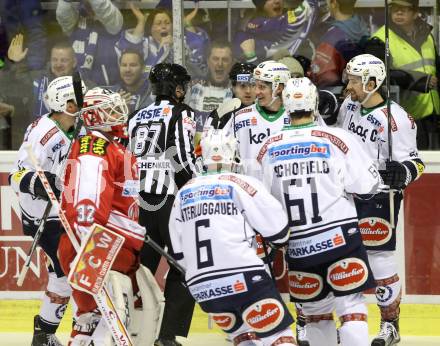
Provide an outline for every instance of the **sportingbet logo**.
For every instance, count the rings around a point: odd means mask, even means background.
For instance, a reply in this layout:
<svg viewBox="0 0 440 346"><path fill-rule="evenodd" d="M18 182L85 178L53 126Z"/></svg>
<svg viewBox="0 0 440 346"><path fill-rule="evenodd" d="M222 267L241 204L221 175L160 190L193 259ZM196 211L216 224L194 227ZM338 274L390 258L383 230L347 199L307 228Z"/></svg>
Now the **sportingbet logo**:
<svg viewBox="0 0 440 346"><path fill-rule="evenodd" d="M288 253L290 258L302 258L314 255L328 251L345 245L346 243L342 230L339 226L337 229L331 230L324 233L320 234L310 237L302 239L290 240Z"/></svg>
<svg viewBox="0 0 440 346"><path fill-rule="evenodd" d="M237 294L247 292L247 286L243 274L238 274L232 276L209 281L194 285L189 288L191 293L197 302L201 302L219 298Z"/></svg>
<svg viewBox="0 0 440 346"><path fill-rule="evenodd" d="M306 143L290 144L286 144L274 147L269 150L269 157L273 160L279 160L298 159L314 157L328 158L330 156L329 145L327 144L311 142L304 142Z"/></svg>
<svg viewBox="0 0 440 346"><path fill-rule="evenodd" d="M182 205L202 200L213 199L217 200L222 199L232 199L232 187L225 185L210 185L206 186L187 189L181 192L181 201Z"/></svg>

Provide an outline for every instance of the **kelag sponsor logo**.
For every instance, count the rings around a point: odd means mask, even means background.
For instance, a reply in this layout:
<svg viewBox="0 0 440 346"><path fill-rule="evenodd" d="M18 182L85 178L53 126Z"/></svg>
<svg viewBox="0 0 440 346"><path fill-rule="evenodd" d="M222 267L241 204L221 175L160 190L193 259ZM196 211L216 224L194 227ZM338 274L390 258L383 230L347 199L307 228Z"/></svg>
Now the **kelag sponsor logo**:
<svg viewBox="0 0 440 346"><path fill-rule="evenodd" d="M315 157L323 158L327 158L330 156L329 145L327 144L315 142L302 142L304 143L286 144L274 147L269 149L269 157L273 160L278 160L301 159Z"/></svg>
<svg viewBox="0 0 440 346"><path fill-rule="evenodd" d="M337 229L331 230L324 233L313 236L308 238L291 240L289 242L289 257L294 258L301 258L314 255L321 253L326 252L331 250L345 245L346 243L342 230L339 226Z"/></svg>
<svg viewBox="0 0 440 346"><path fill-rule="evenodd" d="M197 302L201 302L224 297L237 294L246 292L248 291L246 283L243 274L234 275L222 278L208 281L198 284L190 286L189 289L194 298Z"/></svg>
<svg viewBox="0 0 440 346"><path fill-rule="evenodd" d="M232 199L232 187L227 185L221 185L217 184L215 185L200 186L193 188L186 189L182 191L180 197L182 205L193 203L198 201L214 199L212 200L225 200Z"/></svg>

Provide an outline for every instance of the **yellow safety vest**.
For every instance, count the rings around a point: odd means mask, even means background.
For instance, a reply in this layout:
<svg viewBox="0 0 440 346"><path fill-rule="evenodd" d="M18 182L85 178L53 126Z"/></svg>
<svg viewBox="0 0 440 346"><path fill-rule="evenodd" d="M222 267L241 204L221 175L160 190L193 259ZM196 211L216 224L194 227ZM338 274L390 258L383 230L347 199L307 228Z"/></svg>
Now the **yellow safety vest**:
<svg viewBox="0 0 440 346"><path fill-rule="evenodd" d="M436 75L435 53L434 42L432 35L428 35L428 37L421 47L421 53L405 40L391 30L389 30L389 43L390 53L392 57L393 65L393 69L398 69L403 70L412 74L411 72L422 72L426 74ZM415 119L420 119L431 114L435 113L440 115L440 99L437 90L432 90L428 93L422 93L413 91L403 90L400 96L400 103L408 113L412 115ZM385 27L381 27L373 36L385 42Z"/></svg>

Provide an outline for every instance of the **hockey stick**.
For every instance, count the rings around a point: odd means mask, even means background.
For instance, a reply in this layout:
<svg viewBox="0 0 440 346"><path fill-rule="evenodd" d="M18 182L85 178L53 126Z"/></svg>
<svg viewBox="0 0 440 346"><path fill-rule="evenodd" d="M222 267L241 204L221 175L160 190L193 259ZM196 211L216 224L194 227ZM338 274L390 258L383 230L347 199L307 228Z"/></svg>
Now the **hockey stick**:
<svg viewBox="0 0 440 346"><path fill-rule="evenodd" d="M30 267L32 257L35 250L42 235L47 218L51 210L52 205L51 202L47 202L43 215L41 219L40 224L33 238L33 241L29 250L23 266L21 270L17 279L17 286L21 287L23 283L27 273Z"/></svg>
<svg viewBox="0 0 440 346"><path fill-rule="evenodd" d="M112 335L115 342L118 346L130 346L134 345L125 326L122 321L116 310L110 295L105 285L100 292L93 296L98 307ZM80 245L68 221L64 211L61 207L37 159L34 154L31 146L29 145L26 149L31 160L53 206L58 209L58 213L61 223L62 223L74 249L78 252Z"/></svg>
<svg viewBox="0 0 440 346"><path fill-rule="evenodd" d="M157 243L153 240L152 240L150 236L146 235L145 238L144 243L145 243L152 247L154 250L167 259L168 262L172 265L185 277L185 270L174 258Z"/></svg>
<svg viewBox="0 0 440 346"><path fill-rule="evenodd" d="M49 200L46 206L38 228L35 234L24 264L17 279L17 286L21 287L23 283L27 273L30 267L32 256L35 251L39 241L43 233L46 222L48 217L51 210L52 205ZM83 100L82 83L80 75L77 70L72 76L73 86L77 107L78 105L78 113L80 112L83 105ZM77 137L81 129L83 123L81 117L78 115L75 126L69 146L67 151L66 158L68 157L72 147L73 143ZM60 174L62 175L64 171L67 160L65 158Z"/></svg>
<svg viewBox="0 0 440 346"><path fill-rule="evenodd" d="M389 13L388 0L385 0L385 56L386 78L386 100L388 123L388 127L387 131L388 139L388 155L389 153L388 161L391 162L392 160L392 118L390 100L391 96L390 89L390 59L389 36ZM390 216L390 224L393 231L395 228L394 211L395 213L394 198L394 190L390 189L389 194Z"/></svg>

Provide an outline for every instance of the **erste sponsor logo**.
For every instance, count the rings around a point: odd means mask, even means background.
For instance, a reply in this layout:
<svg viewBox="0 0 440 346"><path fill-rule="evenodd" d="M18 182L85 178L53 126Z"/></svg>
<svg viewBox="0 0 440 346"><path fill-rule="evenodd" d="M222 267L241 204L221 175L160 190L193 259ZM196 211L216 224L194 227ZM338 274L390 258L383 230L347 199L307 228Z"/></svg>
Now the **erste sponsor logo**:
<svg viewBox="0 0 440 346"><path fill-rule="evenodd" d="M306 238L289 240L289 245L288 249L289 257L294 258L302 258L318 254L332 250L346 245L345 237L342 230L339 226L338 228L334 229Z"/></svg>
<svg viewBox="0 0 440 346"><path fill-rule="evenodd" d="M197 302L201 302L233 295L246 292L248 291L246 283L243 274L238 274L230 276L204 282L190 286L189 289L194 298Z"/></svg>

